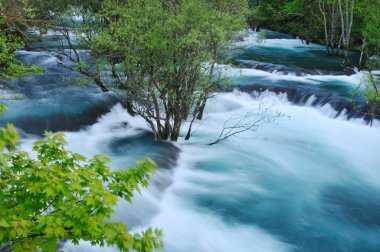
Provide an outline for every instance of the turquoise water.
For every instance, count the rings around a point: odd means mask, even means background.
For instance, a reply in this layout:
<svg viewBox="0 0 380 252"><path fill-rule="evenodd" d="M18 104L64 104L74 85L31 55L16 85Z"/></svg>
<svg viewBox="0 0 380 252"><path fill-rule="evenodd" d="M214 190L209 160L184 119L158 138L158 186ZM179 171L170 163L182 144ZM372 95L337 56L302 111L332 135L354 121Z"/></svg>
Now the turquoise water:
<svg viewBox="0 0 380 252"><path fill-rule="evenodd" d="M339 59L323 56L323 46L316 45L306 46L301 41L285 35L270 33L265 42L257 43L257 34L252 32L239 44L245 46L235 58L273 64L263 70L251 68L238 69L231 67L223 70L225 74L233 77L236 89L230 92L220 93L207 106L204 120L196 123L194 137L189 142L181 141L174 146L170 143L154 143L150 137L149 129L141 118L129 116L121 105L114 106L112 95L99 93L96 88L90 86L83 90L77 87L59 85L58 80L63 75L69 75L52 60L45 61L31 60L49 66L44 75L15 85L14 92L30 96L32 100L12 101L7 117L16 122L24 117L26 123L18 125L26 132L32 127L27 123L31 114L37 114L42 122L56 122L65 126L70 149L90 156L102 152L112 157L112 170L124 169L136 160L149 155L159 163L160 167L149 188L136 196L132 205L121 200L112 219L126 222L132 231L137 231L149 226L163 228L166 252L232 252L268 252L277 251L314 252L380 251L380 157L378 153L380 146L380 125L377 121L371 129L362 118L347 120L344 104L340 99L346 99L363 77L363 73L345 74ZM206 145L216 139L228 119L237 120L247 113L259 113L259 107L270 108L271 112L279 111L287 115L257 129L256 133L248 132L213 146ZM93 247L83 242L78 247L66 242L65 251L118 251L114 248ZM92 109L101 114L94 119L79 123L73 119ZM23 138L22 149L30 150L32 141L37 137ZM332 101L344 107L339 114ZM104 104L108 104L110 111L98 111ZM60 117L61 113L67 113L69 120ZM302 102L290 97L300 95ZM43 131L44 125L32 126ZM35 55L42 57L43 51ZM264 90L269 87L273 92Z"/></svg>

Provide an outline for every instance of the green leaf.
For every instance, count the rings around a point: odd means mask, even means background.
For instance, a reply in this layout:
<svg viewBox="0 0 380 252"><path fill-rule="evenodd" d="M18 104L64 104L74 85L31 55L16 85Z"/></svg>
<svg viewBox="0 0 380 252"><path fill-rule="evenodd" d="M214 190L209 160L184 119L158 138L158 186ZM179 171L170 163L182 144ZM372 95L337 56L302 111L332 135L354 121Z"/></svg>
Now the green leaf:
<svg viewBox="0 0 380 252"><path fill-rule="evenodd" d="M6 228L10 226L8 222L6 220L2 219L0 219L0 227L5 227Z"/></svg>

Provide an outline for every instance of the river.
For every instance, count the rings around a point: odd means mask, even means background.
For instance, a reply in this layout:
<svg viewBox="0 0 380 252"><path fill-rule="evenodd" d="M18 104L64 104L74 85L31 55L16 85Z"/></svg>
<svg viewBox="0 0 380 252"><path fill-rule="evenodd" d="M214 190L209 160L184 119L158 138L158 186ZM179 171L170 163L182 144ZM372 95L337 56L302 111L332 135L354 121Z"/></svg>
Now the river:
<svg viewBox="0 0 380 252"><path fill-rule="evenodd" d="M308 45L290 36L266 30L266 39L259 42L257 33L250 31L238 44L240 48L234 52L234 66L225 67L224 74L231 77L234 84L230 91L217 94L208 104L204 119L196 124L194 135L189 142L181 140L177 143L154 143L148 128L142 119L129 116L112 94L103 94L95 86L81 87L65 82L62 77L74 75L58 64L52 50L37 47L30 51L19 51L21 60L46 67L45 74L13 83L13 92L29 98L8 102L9 108L2 120L13 122L23 135L21 149L30 150L32 143L45 129L65 131L69 149L89 156L103 152L112 158L111 169L124 169L138 159L150 155L159 165L158 172L151 182L151 186L135 197L132 205L121 200L112 219L126 222L133 232L149 226L163 229L165 252L261 252L288 251L301 252L380 251L380 125L377 120L371 128L347 101L352 91L363 78L364 74L341 67L342 58L326 57L323 46L314 44ZM252 132L246 132L214 146L207 145L217 138L226 120L257 112L264 107L284 115ZM83 241L79 246L64 243L64 251L117 251L116 248L93 247Z"/></svg>

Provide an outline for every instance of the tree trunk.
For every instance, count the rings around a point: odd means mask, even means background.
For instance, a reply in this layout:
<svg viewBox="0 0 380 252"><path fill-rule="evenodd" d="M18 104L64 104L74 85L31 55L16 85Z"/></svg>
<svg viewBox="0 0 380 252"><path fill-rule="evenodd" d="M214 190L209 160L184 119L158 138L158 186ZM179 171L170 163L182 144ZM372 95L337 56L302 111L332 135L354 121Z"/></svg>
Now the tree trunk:
<svg viewBox="0 0 380 252"><path fill-rule="evenodd" d="M349 49L346 45L344 48L344 61L343 63L345 66L352 67L352 63L350 61L349 53Z"/></svg>
<svg viewBox="0 0 380 252"><path fill-rule="evenodd" d="M99 76L96 76L93 78L96 84L100 87L103 92L108 92L109 90L103 83L103 82L100 78Z"/></svg>
<svg viewBox="0 0 380 252"><path fill-rule="evenodd" d="M345 0L344 10L343 8L342 1L338 0L339 10L341 18L342 34L342 38L344 50L344 65L351 67L352 67L352 65L349 59L349 55L350 39L353 21L353 14L354 10L355 0L351 0L351 7L349 4L349 0Z"/></svg>
<svg viewBox="0 0 380 252"><path fill-rule="evenodd" d="M135 116L136 114L136 113L133 108L133 104L129 99L126 101L126 105L127 111L131 116Z"/></svg>
<svg viewBox="0 0 380 252"><path fill-rule="evenodd" d="M197 114L193 115L192 121L190 123L189 128L187 134L185 138L185 140L189 140L191 136L192 127L196 119L196 115Z"/></svg>
<svg viewBox="0 0 380 252"><path fill-rule="evenodd" d="M321 13L323 17L323 19L320 19L323 24L324 28L325 41L326 51L328 55L330 55L329 42L329 36L327 22L326 9L324 1L319 0L319 8Z"/></svg>
<svg viewBox="0 0 380 252"><path fill-rule="evenodd" d="M206 100L204 100L201 105L199 109L199 111L196 118L199 120L202 120L204 112L204 111L206 104Z"/></svg>
<svg viewBox="0 0 380 252"><path fill-rule="evenodd" d="M363 39L361 51L359 63L359 68L360 70L365 69L366 61L368 59L363 58L366 56L364 56L364 52L366 47L366 40L364 37Z"/></svg>
<svg viewBox="0 0 380 252"><path fill-rule="evenodd" d="M157 135L159 135L159 140L168 140L171 132L172 127L171 129L170 121L166 120L164 126L161 125L161 127L158 131Z"/></svg>
<svg viewBox="0 0 380 252"><path fill-rule="evenodd" d="M177 122L175 122L171 131L171 141L177 142L178 138L179 138L180 128L181 124Z"/></svg>
<svg viewBox="0 0 380 252"><path fill-rule="evenodd" d="M186 136L185 139L186 141L190 139L191 135L192 127L192 125L190 125Z"/></svg>

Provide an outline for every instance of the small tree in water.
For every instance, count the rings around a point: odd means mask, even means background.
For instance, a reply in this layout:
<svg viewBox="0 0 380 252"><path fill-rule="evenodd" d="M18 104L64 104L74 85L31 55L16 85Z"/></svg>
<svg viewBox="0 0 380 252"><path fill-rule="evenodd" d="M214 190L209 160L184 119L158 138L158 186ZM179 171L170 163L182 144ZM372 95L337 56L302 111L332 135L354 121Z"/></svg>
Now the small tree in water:
<svg viewBox="0 0 380 252"><path fill-rule="evenodd" d="M84 64L79 53L69 53L68 58L77 65L73 69L88 75L104 90L109 89L103 76L108 74L114 82L113 90L121 94L130 113L143 117L154 133L157 140L169 140L177 141L184 122L189 119L191 122L186 139L190 138L192 125L196 119L201 119L207 101L217 88L215 84L215 67L226 55L228 44L235 34L246 26L245 14L248 6L247 0L232 1L228 0L209 1L203 0L194 0L184 1L172 0L168 1L154 0L143 1L137 0L130 1L109 1L102 5L102 9L88 19L91 26L85 25L78 29L84 45L91 49L90 53L96 68ZM82 11L87 17L89 12ZM66 36L66 40L70 40L70 36Z"/></svg>
<svg viewBox="0 0 380 252"><path fill-rule="evenodd" d="M361 113L368 118L370 127L372 126L374 120L380 118L380 86L376 77L370 70L369 72L365 74L364 78L353 93L353 97L350 101L354 102L355 109ZM368 108L363 112L354 101L358 97L363 97Z"/></svg>
<svg viewBox="0 0 380 252"><path fill-rule="evenodd" d="M369 72L366 78L363 82L363 92L366 99L366 102L369 106L369 110L367 114L368 114L370 122L370 126L372 126L373 122L373 120L378 119L380 118L380 86L375 76L372 72Z"/></svg>

